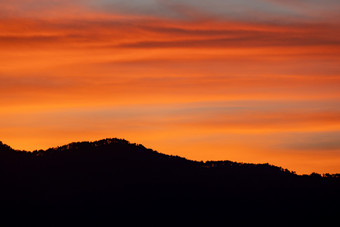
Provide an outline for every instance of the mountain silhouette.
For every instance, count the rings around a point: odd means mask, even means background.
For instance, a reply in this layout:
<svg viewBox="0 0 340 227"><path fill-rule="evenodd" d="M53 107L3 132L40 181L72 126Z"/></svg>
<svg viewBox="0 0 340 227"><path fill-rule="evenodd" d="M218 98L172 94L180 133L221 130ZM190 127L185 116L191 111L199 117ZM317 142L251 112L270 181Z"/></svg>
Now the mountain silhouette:
<svg viewBox="0 0 340 227"><path fill-rule="evenodd" d="M215 161L201 162L189 160L181 157L162 154L138 144L133 144L121 139L105 139L100 141L71 143L65 146L30 152L14 150L0 141L0 199L3 217L22 217L11 219L13 224L28 220L45 220L50 224L72 217L78 223L92 220L96 223L103 220L111 224L124 217L125 224L132 220L149 221L161 220L157 226L177 220L184 224L183 220L211 224L215 221L233 226L293 226L318 225L326 226L335 223L339 224L340 174L324 174L298 175L286 169L266 164L246 164L229 161Z"/></svg>

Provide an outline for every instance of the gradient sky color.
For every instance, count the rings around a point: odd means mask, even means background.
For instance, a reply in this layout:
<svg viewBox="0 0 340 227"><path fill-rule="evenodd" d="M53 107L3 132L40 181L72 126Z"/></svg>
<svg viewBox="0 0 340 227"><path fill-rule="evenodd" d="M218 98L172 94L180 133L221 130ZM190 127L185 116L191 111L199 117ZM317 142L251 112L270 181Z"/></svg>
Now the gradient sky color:
<svg viewBox="0 0 340 227"><path fill-rule="evenodd" d="M17 149L31 150L61 145L74 141L95 140L110 137L124 138L168 154L177 155L196 160L227 160L258 163L270 163L301 173L319 172L340 173L340 2L335 0L131 0L0 0L0 140Z"/></svg>

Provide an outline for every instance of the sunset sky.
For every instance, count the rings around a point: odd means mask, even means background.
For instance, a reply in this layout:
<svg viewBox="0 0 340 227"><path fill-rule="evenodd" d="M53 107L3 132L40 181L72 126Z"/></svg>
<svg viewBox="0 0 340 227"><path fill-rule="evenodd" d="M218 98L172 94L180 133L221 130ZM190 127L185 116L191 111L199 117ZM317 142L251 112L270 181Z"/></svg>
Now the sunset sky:
<svg viewBox="0 0 340 227"><path fill-rule="evenodd" d="M167 154L182 156L194 160L229 160L241 162L268 163L284 167L301 174L314 172L325 173L340 173L340 0L123 0L0 0L0 140L16 149L34 150L57 146L76 141L95 140L114 137L123 138Z"/></svg>

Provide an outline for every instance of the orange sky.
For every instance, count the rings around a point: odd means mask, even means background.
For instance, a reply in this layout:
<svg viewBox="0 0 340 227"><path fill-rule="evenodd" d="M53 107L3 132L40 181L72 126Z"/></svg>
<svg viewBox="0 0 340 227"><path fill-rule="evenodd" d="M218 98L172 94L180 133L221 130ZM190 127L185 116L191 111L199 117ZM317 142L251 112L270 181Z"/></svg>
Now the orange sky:
<svg viewBox="0 0 340 227"><path fill-rule="evenodd" d="M259 163L268 162L301 173L321 172L340 173L340 23L337 11L340 7L336 1L326 0L328 6L320 7L317 1L300 5L299 1L257 0L248 6L236 1L228 1L241 14L233 14L222 1L214 0L210 9L205 9L204 1L154 1L150 0L132 1L128 4L117 1L72 1L14 0L0 3L0 140L17 149L31 150L56 146L75 141L94 140L110 137L124 138L132 142L140 143L164 153L183 156L195 160L227 160Z"/></svg>

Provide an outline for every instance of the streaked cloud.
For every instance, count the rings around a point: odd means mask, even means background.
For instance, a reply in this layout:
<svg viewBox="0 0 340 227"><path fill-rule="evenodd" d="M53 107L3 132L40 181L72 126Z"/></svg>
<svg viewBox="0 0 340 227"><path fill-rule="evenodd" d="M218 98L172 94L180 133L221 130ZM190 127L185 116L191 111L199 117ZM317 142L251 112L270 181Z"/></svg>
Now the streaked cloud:
<svg viewBox="0 0 340 227"><path fill-rule="evenodd" d="M196 0L146 0L120 1L116 0L80 1L13 0L0 2L0 139L16 148L30 149L45 148L79 140L91 140L109 137L121 137L140 143L166 153L180 155L199 160L224 159L249 162L268 162L301 172L339 172L338 133L340 129L340 65L340 31L338 14L340 3L334 0L319 1L277 0L214 0L210 1Z"/></svg>

